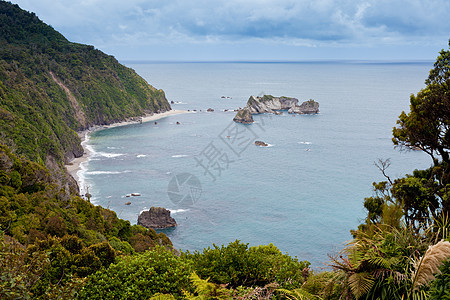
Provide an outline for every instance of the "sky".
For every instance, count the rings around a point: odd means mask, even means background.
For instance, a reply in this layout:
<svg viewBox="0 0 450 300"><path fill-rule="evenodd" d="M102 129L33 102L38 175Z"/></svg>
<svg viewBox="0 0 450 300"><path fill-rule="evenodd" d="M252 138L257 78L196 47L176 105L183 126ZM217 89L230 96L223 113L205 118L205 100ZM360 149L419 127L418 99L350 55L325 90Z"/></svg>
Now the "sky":
<svg viewBox="0 0 450 300"><path fill-rule="evenodd" d="M172 61L298 61L321 60L380 60L395 61L434 60L441 49L447 49L450 36L450 0L240 0L11 0L22 8L35 13L42 20L60 32L71 41L91 45L121 60Z"/></svg>

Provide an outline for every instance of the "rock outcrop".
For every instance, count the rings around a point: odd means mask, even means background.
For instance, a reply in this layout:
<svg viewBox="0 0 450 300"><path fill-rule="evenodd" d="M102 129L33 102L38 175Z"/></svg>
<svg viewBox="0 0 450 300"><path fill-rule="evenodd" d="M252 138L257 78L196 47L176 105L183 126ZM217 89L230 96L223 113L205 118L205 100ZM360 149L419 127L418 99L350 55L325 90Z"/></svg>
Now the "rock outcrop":
<svg viewBox="0 0 450 300"><path fill-rule="evenodd" d="M300 105L297 104L299 100L295 98L285 97L276 97L269 95L264 95L263 97L259 97L251 96L248 101L246 105L243 109L240 109L233 120L236 122L248 124L252 123L253 119L251 115L255 114L268 113L281 114L281 111L288 111L288 113L303 114L317 114L319 111L319 103L313 100L312 99L304 102Z"/></svg>
<svg viewBox="0 0 450 300"><path fill-rule="evenodd" d="M139 215L137 223L139 225L141 225L147 228L160 229L172 227L176 227L177 225L176 221L170 215L170 211L164 208L158 207L151 207L149 211L144 211Z"/></svg>
<svg viewBox="0 0 450 300"><path fill-rule="evenodd" d="M254 122L252 115L250 112L250 111L247 107L243 109L239 109L236 115L233 120L234 121L240 123L246 124L250 124Z"/></svg>
<svg viewBox="0 0 450 300"><path fill-rule="evenodd" d="M258 146L267 147L268 145L268 144L262 141L255 141L254 144Z"/></svg>

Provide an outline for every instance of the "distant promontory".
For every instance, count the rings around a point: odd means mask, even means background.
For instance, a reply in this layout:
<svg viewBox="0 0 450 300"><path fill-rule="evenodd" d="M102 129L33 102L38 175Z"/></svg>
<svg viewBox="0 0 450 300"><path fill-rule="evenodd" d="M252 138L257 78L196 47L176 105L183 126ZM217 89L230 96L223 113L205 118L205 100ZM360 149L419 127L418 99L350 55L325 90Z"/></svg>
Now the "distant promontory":
<svg viewBox="0 0 450 300"><path fill-rule="evenodd" d="M275 97L271 95L266 95L259 97L251 96L247 102L246 107L239 109L233 120L239 123L250 124L254 122L252 115L264 113L270 113L279 114L280 111L286 111L291 114L315 114L319 113L319 103L311 99L302 103L301 105L298 105L299 100L291 97Z"/></svg>

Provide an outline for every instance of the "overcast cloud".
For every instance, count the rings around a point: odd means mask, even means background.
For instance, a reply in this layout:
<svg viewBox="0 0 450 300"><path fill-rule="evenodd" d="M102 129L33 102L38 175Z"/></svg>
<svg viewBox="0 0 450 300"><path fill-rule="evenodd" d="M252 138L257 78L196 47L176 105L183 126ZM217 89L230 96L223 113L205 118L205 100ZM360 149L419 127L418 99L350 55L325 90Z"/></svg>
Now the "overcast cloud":
<svg viewBox="0 0 450 300"><path fill-rule="evenodd" d="M171 1L145 0L12 0L23 8L34 12L43 20L65 35L69 40L93 45L122 59L177 60L235 60L262 59L285 60L320 59L434 59L440 49L446 48L450 37L450 0L370 0L366 1L350 0L317 0L313 1L297 0L175 0Z"/></svg>

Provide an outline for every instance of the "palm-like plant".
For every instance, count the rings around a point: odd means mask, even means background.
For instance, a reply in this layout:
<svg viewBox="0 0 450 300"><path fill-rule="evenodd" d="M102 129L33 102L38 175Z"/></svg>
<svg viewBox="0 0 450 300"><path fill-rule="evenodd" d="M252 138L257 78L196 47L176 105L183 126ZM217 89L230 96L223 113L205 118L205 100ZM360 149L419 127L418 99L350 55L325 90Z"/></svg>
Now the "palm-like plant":
<svg viewBox="0 0 450 300"><path fill-rule="evenodd" d="M417 238L413 229L404 225L399 228L381 224L376 226L373 232L367 233L360 231L356 232L356 238L351 241L338 258L332 258L332 266L345 272L347 279L348 286L352 294L358 299L363 298L365 295L367 299L401 299L408 293L410 282L408 275L411 258L422 253L425 246L422 239Z"/></svg>

